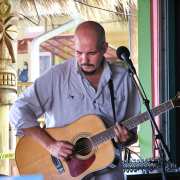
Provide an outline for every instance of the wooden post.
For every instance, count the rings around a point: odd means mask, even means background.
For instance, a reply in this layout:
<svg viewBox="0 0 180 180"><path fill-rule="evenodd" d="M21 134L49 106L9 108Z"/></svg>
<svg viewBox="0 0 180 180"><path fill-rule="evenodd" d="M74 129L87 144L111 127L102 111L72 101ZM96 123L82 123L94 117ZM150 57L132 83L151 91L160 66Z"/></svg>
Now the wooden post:
<svg viewBox="0 0 180 180"><path fill-rule="evenodd" d="M130 39L129 41L130 49L130 53L131 59L136 70L136 71L138 75L138 17L136 16L130 16L128 22L129 20L129 35ZM137 6L135 4L131 7L130 12L130 14L136 15L138 14L137 10Z"/></svg>
<svg viewBox="0 0 180 180"><path fill-rule="evenodd" d="M7 153L9 150L9 125L8 120L7 122L8 116L9 106L0 106L0 153ZM9 173L9 159L0 159L0 174L8 175Z"/></svg>
<svg viewBox="0 0 180 180"><path fill-rule="evenodd" d="M1 32L0 41L0 153L8 153L9 151L9 123L8 119L9 105L12 105L15 99L16 99L17 89L17 84L16 80L17 78L16 71L17 42L19 14L20 4L20 0L1 0L0 3L0 34ZM0 159L0 174L3 174L8 175L9 173L9 159Z"/></svg>

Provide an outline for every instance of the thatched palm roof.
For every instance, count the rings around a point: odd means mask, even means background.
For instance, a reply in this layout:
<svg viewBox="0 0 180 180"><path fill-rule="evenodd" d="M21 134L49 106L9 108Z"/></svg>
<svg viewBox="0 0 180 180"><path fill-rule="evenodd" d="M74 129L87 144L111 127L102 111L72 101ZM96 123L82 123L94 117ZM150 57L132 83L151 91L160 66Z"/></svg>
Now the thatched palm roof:
<svg viewBox="0 0 180 180"><path fill-rule="evenodd" d="M54 18L58 19L59 17L64 16L72 16L73 14L74 13L79 12L84 20L92 20L100 22L105 22L110 21L117 20L121 22L127 21L127 17L126 15L118 14L119 13L129 14L129 10L132 5L136 5L136 1L138 0L21 0L21 4L20 17L24 19L24 20L28 20L24 17L27 17L32 21L38 24L39 20L43 20L45 18L47 18L50 22ZM39 15L39 19L38 18Z"/></svg>

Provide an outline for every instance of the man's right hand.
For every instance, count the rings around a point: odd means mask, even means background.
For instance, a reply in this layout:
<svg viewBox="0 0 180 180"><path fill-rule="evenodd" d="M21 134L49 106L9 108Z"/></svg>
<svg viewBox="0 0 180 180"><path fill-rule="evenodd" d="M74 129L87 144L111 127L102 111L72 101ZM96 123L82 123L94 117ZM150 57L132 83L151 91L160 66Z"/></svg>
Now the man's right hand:
<svg viewBox="0 0 180 180"><path fill-rule="evenodd" d="M38 126L35 126L33 127L22 129L25 134L32 139L41 145L46 149L54 156L58 158L62 161L66 160L71 157L74 153L75 147L67 141L57 141L50 137L46 132L46 131Z"/></svg>
<svg viewBox="0 0 180 180"><path fill-rule="evenodd" d="M51 143L47 148L48 151L54 156L58 158L62 161L64 161L70 158L74 153L75 147L67 141L55 141Z"/></svg>

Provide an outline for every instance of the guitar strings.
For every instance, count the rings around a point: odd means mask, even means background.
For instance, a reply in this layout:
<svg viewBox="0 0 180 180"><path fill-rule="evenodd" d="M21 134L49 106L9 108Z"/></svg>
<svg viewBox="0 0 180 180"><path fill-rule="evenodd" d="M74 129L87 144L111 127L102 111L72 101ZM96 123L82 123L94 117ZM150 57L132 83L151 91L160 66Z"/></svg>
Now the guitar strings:
<svg viewBox="0 0 180 180"><path fill-rule="evenodd" d="M76 152L79 153L80 153L87 150L92 147L95 147L91 144L93 144L91 140L90 139L89 137L88 140L90 141L87 141L87 139L83 140L76 144L75 146L77 149L81 149L79 150ZM105 139L101 139L102 135L101 134L105 133L103 132L100 133L94 136L95 137L94 142L95 145L96 143L103 140L103 142L107 141ZM106 131L106 136L105 136L106 138L108 134L108 136L108 140L112 139L114 136L114 134L112 138L111 136L112 132L111 133L112 129L115 130L113 129L117 126L114 126L112 127L107 130ZM84 146L88 145L89 146L85 147ZM110 131L109 135L108 133ZM84 148L82 149L80 148Z"/></svg>
<svg viewBox="0 0 180 180"><path fill-rule="evenodd" d="M87 144L87 140L84 140L79 143L76 143L78 144L74 146L78 149L77 153L79 154L83 152L83 150L85 154L85 151L94 146L92 144L89 140ZM85 143L84 144L84 142L85 142ZM85 147L86 146L88 147ZM84 149L81 149L82 148Z"/></svg>
<svg viewBox="0 0 180 180"><path fill-rule="evenodd" d="M87 147L84 147L85 141L87 141L87 140L82 140L82 141L76 144L76 147L77 149L80 149L77 153L83 152L84 150L87 150L88 148L90 148L94 146L92 145L93 143L91 143L91 141L90 141L89 145ZM94 143L95 144L99 142L100 139L102 141L101 137L103 136L101 134L103 134L103 132L102 132L94 136L94 137L97 137L95 138ZM121 125L122 125L128 129L131 129L131 128L127 127L129 125L130 126L130 123L127 120L121 123ZM112 129L114 129L116 127L116 125L110 128L108 130L106 130L107 133L109 131L111 132ZM108 136L109 136L108 139L109 140L109 137L110 137L111 133L109 133L110 134L106 133L106 134L108 134ZM83 147L83 149L80 149L81 147ZM114 137L114 134L113 137L110 138L111 139ZM107 140L103 141L104 143ZM107 135L106 135L107 138ZM133 119L133 118L132 118ZM90 139L89 139L90 140ZM103 140L104 140L104 139ZM96 146L96 145L95 145Z"/></svg>
<svg viewBox="0 0 180 180"><path fill-rule="evenodd" d="M121 122L121 126L122 125L128 129L130 129L132 128L127 126L131 126L131 123L127 122L129 121L127 120L123 122ZM76 147L80 149L82 145L83 148L84 144L84 142L87 140L84 140L76 144ZM97 136L94 143L95 144L100 140L98 139L102 140L101 137L102 137L101 133L100 133L95 136ZM110 132L113 127L113 130L116 126L116 125L112 127L105 131L109 132L107 131L109 130ZM86 148L86 149L92 147L93 145L89 146ZM111 136L107 133L105 134L108 134L109 138ZM110 138L111 140L114 136L111 138ZM83 151L84 149L80 150ZM99 135L100 137L100 138L98 137ZM131 119L133 119L132 117Z"/></svg>
<svg viewBox="0 0 180 180"><path fill-rule="evenodd" d="M112 139L114 136L114 134L112 138L111 136L112 132L111 132L113 128L113 131L116 126L117 128L116 124L115 126L113 126L105 131L102 132L92 137L95 137L94 144L95 144L98 142L103 140L104 143L106 140L101 138L103 133L106 132L106 136L105 136L106 138L108 134L108 140ZM80 149L77 153L83 152L85 149L85 151L90 148L95 146L92 145L93 144L89 138L89 145L86 147L84 147L85 141L87 142L87 139L86 139L84 140L83 140L75 145L75 147ZM126 123L129 124L128 122L124 121L124 124L122 121L121 125L126 124ZM127 125L123 127L126 127L128 130L127 126ZM83 147L83 149L81 149L79 148ZM109 135L108 133L109 131ZM98 145L94 145L96 146ZM99 143L98 144L99 146Z"/></svg>
<svg viewBox="0 0 180 180"><path fill-rule="evenodd" d="M91 145L87 147L85 147L85 148L78 151L76 152L79 154L83 152L84 151L85 151L92 147L92 145ZM85 153L86 152L84 152L84 153Z"/></svg>
<svg viewBox="0 0 180 180"><path fill-rule="evenodd" d="M93 143L91 139L90 137L88 138L86 136L87 139L83 140L76 144L76 147L80 147L84 145L84 142L88 141L86 140L88 139L89 140L92 145ZM96 138L97 139L93 140L95 145L100 139L102 142L102 139L98 137L99 136L102 137L102 135L99 135L102 133L96 135L93 137L97 136ZM109 133L108 136L110 137ZM106 136L107 138L107 135Z"/></svg>
<svg viewBox="0 0 180 180"><path fill-rule="evenodd" d="M93 147L91 140L89 139L90 140L87 144L87 138L86 140L82 140L82 141L76 144L76 148L77 148L80 149L78 153L83 152L81 151L85 151L89 148ZM138 122L142 120L142 122L144 121L141 113L140 115L137 115L142 119L139 119L139 120L134 117L131 118L125 121L120 123L120 124L124 126L128 129L132 129L131 125L133 125L131 122L131 120L138 120ZM99 134L95 135L97 136L94 143L95 144L100 140L98 139L102 140L103 139L99 138L99 136L102 137L100 132ZM174 102L177 102L178 100L179 99L175 99ZM117 126L112 126L114 127L108 128L110 129L115 127ZM155 111L156 111L156 109L152 109ZM88 145L89 146L85 147L84 146ZM82 149L81 149L80 148L82 147L84 148ZM129 126L131 127L126 127ZM108 130L107 131L108 133Z"/></svg>
<svg viewBox="0 0 180 180"><path fill-rule="evenodd" d="M96 139L92 140L90 136L89 138L87 137L83 137L81 138L88 138L81 141L76 144L76 147L79 146L83 145L86 140L87 142L87 139L90 140L88 141L92 142L91 144L93 144L93 142L92 141L94 141L94 144L96 144L99 140L103 140L101 138L102 136L106 136L106 138L108 134L108 137L111 137L112 132L111 132L113 128L113 131L116 126L114 126L106 130L106 135L100 135L104 133L105 132L102 132L91 137L93 138L96 137L94 138Z"/></svg>
<svg viewBox="0 0 180 180"><path fill-rule="evenodd" d="M78 154L89 149L89 148L94 147L92 143L91 142L90 140L87 144L87 142L88 141L85 140L81 141L81 142L76 144L75 146L77 149L81 149L79 150L77 152ZM85 147L83 146L87 145L87 147ZM84 148L82 149L80 148ZM84 144L84 142L85 142L85 143Z"/></svg>

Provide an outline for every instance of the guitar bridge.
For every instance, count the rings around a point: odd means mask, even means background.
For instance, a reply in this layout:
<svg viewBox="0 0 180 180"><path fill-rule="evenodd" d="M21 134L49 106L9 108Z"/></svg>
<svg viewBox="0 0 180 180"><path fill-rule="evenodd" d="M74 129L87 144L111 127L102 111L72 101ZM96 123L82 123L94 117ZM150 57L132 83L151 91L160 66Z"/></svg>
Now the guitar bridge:
<svg viewBox="0 0 180 180"><path fill-rule="evenodd" d="M60 174L64 172L65 172L65 171L60 160L52 155L51 156L52 160L57 169Z"/></svg>

